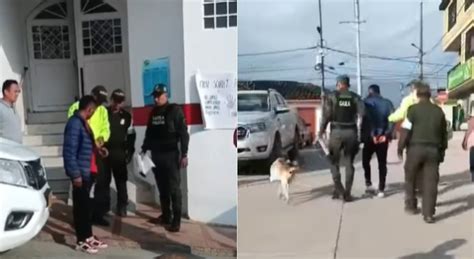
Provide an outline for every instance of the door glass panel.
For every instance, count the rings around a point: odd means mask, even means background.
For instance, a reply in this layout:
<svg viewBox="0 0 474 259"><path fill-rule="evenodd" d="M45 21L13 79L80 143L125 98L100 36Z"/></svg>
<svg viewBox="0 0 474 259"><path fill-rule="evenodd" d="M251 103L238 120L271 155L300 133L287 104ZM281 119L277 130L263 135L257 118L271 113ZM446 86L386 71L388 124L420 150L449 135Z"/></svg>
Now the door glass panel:
<svg viewBox="0 0 474 259"><path fill-rule="evenodd" d="M107 13L112 12L117 12L117 10L113 7L102 0L81 0L81 9L84 14Z"/></svg>
<svg viewBox="0 0 474 259"><path fill-rule="evenodd" d="M32 26L33 39L33 43L34 55L35 59L70 59L69 38L69 29L67 25L43 25L39 26Z"/></svg>
<svg viewBox="0 0 474 259"><path fill-rule="evenodd" d="M93 20L82 23L83 28L83 35L84 55L110 54L122 52L122 35L121 24L120 19L108 19L106 20Z"/></svg>
<svg viewBox="0 0 474 259"><path fill-rule="evenodd" d="M60 2L62 3L57 3L50 6L42 10L35 18L36 19L66 19L67 15L67 6L66 2Z"/></svg>

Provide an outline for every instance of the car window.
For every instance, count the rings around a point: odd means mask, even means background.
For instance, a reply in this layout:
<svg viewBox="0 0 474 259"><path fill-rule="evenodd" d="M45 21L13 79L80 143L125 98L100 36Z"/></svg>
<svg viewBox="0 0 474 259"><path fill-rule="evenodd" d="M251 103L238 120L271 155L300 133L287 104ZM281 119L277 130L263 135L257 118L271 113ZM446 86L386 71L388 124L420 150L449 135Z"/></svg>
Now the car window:
<svg viewBox="0 0 474 259"><path fill-rule="evenodd" d="M271 96L270 98L271 102L271 106L272 108L276 108L278 105L278 101L276 95L277 94L272 94L269 96Z"/></svg>
<svg viewBox="0 0 474 259"><path fill-rule="evenodd" d="M285 100L282 96L277 94L276 96L278 101L279 106L287 107L286 101Z"/></svg>
<svg viewBox="0 0 474 259"><path fill-rule="evenodd" d="M244 112L249 111L268 111L269 109L268 99L268 95L266 94L238 94L238 111Z"/></svg>

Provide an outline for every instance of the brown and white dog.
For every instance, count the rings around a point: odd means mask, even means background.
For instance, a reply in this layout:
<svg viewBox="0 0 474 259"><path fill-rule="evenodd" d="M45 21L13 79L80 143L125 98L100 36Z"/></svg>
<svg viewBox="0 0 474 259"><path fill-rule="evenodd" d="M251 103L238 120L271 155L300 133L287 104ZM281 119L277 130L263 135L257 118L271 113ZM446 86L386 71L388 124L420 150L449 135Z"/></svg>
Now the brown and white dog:
<svg viewBox="0 0 474 259"><path fill-rule="evenodd" d="M295 174L299 171L299 166L295 165L289 161L287 161L283 158L277 158L272 164L270 168L270 180L271 182L280 180L280 185L278 191L278 195L280 199L284 199L287 204L289 200L289 186L293 179Z"/></svg>

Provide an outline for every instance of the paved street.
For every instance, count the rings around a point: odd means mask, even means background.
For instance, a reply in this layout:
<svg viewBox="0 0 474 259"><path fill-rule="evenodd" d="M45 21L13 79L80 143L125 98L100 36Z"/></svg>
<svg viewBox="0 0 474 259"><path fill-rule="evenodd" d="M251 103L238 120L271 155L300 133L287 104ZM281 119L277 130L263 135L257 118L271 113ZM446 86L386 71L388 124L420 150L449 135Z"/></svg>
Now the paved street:
<svg viewBox="0 0 474 259"><path fill-rule="evenodd" d="M395 143L391 146L389 153L387 197L383 199L363 197L365 188L362 168L359 161L356 165L356 174L353 194L361 199L349 204L331 200L332 181L328 170L321 168L324 163L314 150L307 150L302 153L305 172L298 175L294 184L290 188L290 203L286 205L277 198L277 183L269 183L265 176L240 176L239 182L238 254L240 258L398 258L406 259L423 258L474 258L474 191L468 171L468 153L460 149L462 134L457 133L450 142L445 161L441 168L437 214L438 223L432 225L424 224L421 215L412 216L406 215L403 210L403 173L402 164L397 163ZM375 158L373 164L373 183L378 183Z"/></svg>

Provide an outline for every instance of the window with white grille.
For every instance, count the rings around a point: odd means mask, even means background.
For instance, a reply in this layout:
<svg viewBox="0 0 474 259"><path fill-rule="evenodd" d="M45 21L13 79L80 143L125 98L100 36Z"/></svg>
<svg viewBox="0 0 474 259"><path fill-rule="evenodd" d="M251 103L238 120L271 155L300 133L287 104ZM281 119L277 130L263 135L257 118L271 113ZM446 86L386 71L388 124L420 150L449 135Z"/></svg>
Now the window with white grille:
<svg viewBox="0 0 474 259"><path fill-rule="evenodd" d="M237 27L237 0L203 0L204 29L215 29L222 28Z"/></svg>

